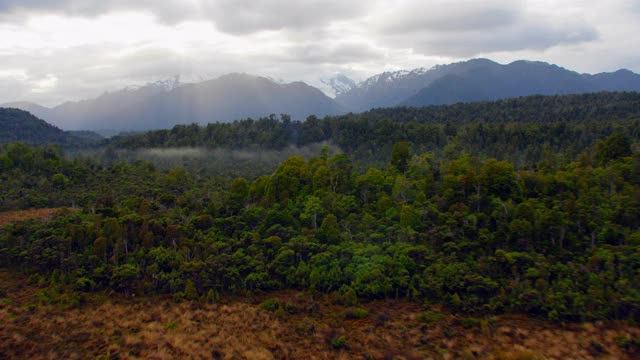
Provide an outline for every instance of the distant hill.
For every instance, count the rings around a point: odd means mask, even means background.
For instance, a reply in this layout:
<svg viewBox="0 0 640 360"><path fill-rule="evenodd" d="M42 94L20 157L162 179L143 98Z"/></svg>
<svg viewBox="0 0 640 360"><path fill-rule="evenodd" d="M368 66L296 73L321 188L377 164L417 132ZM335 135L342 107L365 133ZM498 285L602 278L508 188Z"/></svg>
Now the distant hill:
<svg viewBox="0 0 640 360"><path fill-rule="evenodd" d="M14 108L0 108L0 143L23 142L33 144L54 144L73 147L78 146L85 146L99 141L103 138L94 133L88 132L68 133L36 117L29 112Z"/></svg>
<svg viewBox="0 0 640 360"><path fill-rule="evenodd" d="M66 103L51 109L28 103L18 103L19 107L43 116L47 121L68 130L101 130L136 131L171 127L177 124L224 122L251 117L256 118L273 114L287 113L295 119L304 119L310 115L324 116L343 113L347 111L319 90L301 82L279 84L267 78L242 74L229 74L216 79L194 84L164 83L154 83L146 86L108 93L94 99Z"/></svg>
<svg viewBox="0 0 640 360"><path fill-rule="evenodd" d="M613 73L602 73L593 75L577 73L558 66L542 62L524 61L517 61L507 65L502 65L487 59L473 59L468 61L436 66L430 69L421 68L410 71L387 72L371 77L347 91L337 95L336 102L355 111L364 111L372 108L387 107L402 105L419 106L449 104L460 102L469 102L500 99L531 95L550 95L573 94L607 91L640 91L640 75L624 69Z"/></svg>

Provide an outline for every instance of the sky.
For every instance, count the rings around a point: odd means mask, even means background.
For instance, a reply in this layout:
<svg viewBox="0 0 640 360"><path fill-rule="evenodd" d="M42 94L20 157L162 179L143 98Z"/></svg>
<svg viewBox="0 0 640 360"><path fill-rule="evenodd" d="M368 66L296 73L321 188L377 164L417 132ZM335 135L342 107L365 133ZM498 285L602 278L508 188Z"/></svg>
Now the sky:
<svg viewBox="0 0 640 360"><path fill-rule="evenodd" d="M481 0L170 0L0 0L0 103L22 100L53 106L69 100L92 98L105 92L180 75L183 81L198 81L214 78L230 72L245 72L287 82L300 80L321 88L321 80L341 73L359 81L381 72L432 66L481 57L504 63L521 59L547 61L575 71L589 73L608 72L624 68L640 73L640 0Z"/></svg>

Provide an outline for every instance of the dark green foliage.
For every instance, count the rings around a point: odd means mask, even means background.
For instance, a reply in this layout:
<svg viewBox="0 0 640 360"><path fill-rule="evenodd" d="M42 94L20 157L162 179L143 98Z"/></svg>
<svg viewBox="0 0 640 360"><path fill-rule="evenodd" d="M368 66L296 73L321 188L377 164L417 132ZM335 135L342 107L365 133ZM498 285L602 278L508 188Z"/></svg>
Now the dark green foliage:
<svg viewBox="0 0 640 360"><path fill-rule="evenodd" d="M391 163L398 171L403 173L406 171L411 155L410 145L407 141L403 141L394 144L393 146L391 158Z"/></svg>
<svg viewBox="0 0 640 360"><path fill-rule="evenodd" d="M298 312L298 308L294 304L290 302L284 302L279 299L275 298L270 298L263 302L260 306L264 309L268 311L273 313L278 317L282 316L286 314L293 314Z"/></svg>
<svg viewBox="0 0 640 360"><path fill-rule="evenodd" d="M629 139L622 133L618 132L609 136L604 140L598 143L596 149L596 158L603 163L608 163L609 161L623 157L630 156L632 153Z"/></svg>
<svg viewBox="0 0 640 360"><path fill-rule="evenodd" d="M198 298L198 293L196 288L195 285L191 279L188 279L186 283L184 293L185 298L190 300L194 300Z"/></svg>
<svg viewBox="0 0 640 360"><path fill-rule="evenodd" d="M280 308L281 303L279 299L271 298L272 299L268 299L261 304L261 307L266 310L270 312L274 312L278 309Z"/></svg>

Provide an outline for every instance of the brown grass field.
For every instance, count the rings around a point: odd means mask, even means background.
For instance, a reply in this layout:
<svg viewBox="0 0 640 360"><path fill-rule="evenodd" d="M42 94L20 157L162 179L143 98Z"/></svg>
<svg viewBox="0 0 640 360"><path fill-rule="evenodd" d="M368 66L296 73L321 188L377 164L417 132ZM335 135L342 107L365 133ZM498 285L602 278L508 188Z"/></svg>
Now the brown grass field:
<svg viewBox="0 0 640 360"><path fill-rule="evenodd" d="M328 297L313 302L310 295L292 291L276 292L252 297L226 298L217 304L184 301L178 304L166 297L125 298L119 295L103 294L86 295L82 304L73 308L56 305L44 305L38 301L36 295L40 288L29 284L24 275L0 270L0 287L4 297L0 302L0 359L321 359L631 359L640 358L636 340L640 338L640 328L623 322L606 322L578 324L555 324L520 316L502 316L490 319L472 319L445 313L427 317L423 307L414 303L398 300L372 301L359 306L367 311L355 316L353 309L333 303ZM276 298L287 304L287 311L268 312L259 305L267 298Z"/></svg>
<svg viewBox="0 0 640 360"><path fill-rule="evenodd" d="M63 211L71 211L67 208L39 208L37 209L21 210L0 212L0 227L12 223L29 219L38 219L45 220L49 219L58 212Z"/></svg>

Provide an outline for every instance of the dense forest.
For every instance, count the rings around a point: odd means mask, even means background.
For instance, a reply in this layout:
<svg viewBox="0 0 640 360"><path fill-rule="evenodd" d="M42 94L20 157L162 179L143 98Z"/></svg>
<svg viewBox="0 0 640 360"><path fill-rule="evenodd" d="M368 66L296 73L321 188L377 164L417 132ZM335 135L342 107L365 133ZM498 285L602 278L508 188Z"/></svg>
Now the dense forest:
<svg viewBox="0 0 640 360"><path fill-rule="evenodd" d="M488 102L464 103L449 106L403 107L373 110L359 114L319 118L312 116L303 121L294 121L287 115L265 117L256 120L248 119L231 123L212 123L204 127L196 124L176 126L169 130L151 131L140 135L116 137L104 143L108 150L107 160L125 160L131 158L151 159L133 156L135 149L167 148L243 149L260 153L266 150L282 151L291 147L300 148L323 142L331 144L352 157L357 169L364 170L369 166L383 167L389 161L393 144L400 141L410 141L416 153L432 152L436 158L450 160L465 153L474 154L484 159L491 158L508 161L518 168L537 164L555 155L554 161L565 164L574 160L586 150L593 149L596 142L616 132L623 132L633 139L640 139L640 93L604 93L556 96L533 96ZM205 162L191 160L188 164L176 162L171 163L194 167L206 167ZM216 161L225 162L224 158L217 157Z"/></svg>
<svg viewBox="0 0 640 360"><path fill-rule="evenodd" d="M145 161L105 165L86 158L68 159L52 147L36 148L18 144L0 146L1 208L6 209L68 206L50 221L29 220L8 225L0 229L0 266L27 272L34 283L51 284L39 294L44 301L59 301L62 287L86 292L109 288L127 294L173 294L174 298L217 300L221 295L290 288L328 294L348 306L367 299L408 298L426 304L444 304L454 311L488 314L519 312L553 320L640 319L640 157L637 150L638 119L601 121L605 111L598 107L585 121L535 122L535 112L521 118L523 124L497 120L475 125L464 121L465 114L446 124L371 118L395 111L379 110L349 118L310 119L294 125L318 130L314 142L328 139L324 129L339 128L330 137L346 149L356 149L358 136L366 136L371 147L379 139L392 143L383 165L360 170L352 155L330 153L327 147L308 159L298 156L289 157L270 174L251 179L215 177L182 168L164 169ZM210 130L255 128L265 123L265 130L255 133L267 136L293 124L284 119L176 129L117 140L132 146L177 146L168 139L154 140L183 129L194 132L179 139L193 139L191 146L213 139L235 139ZM349 128L368 123L391 126L376 137L354 130L352 136L334 137ZM407 132L399 142L404 126L434 126L434 138L417 139ZM456 151L427 152L423 149L442 146L437 137L460 144ZM538 141L544 144L541 155L524 158L517 146L533 147ZM512 152L521 160L517 164L489 157L492 151ZM397 117L408 117L441 108L397 109ZM559 101L570 104L576 97L515 99L511 102ZM289 141L288 133L280 132L283 143ZM622 102L630 95L612 94ZM479 151L464 151L480 145Z"/></svg>

